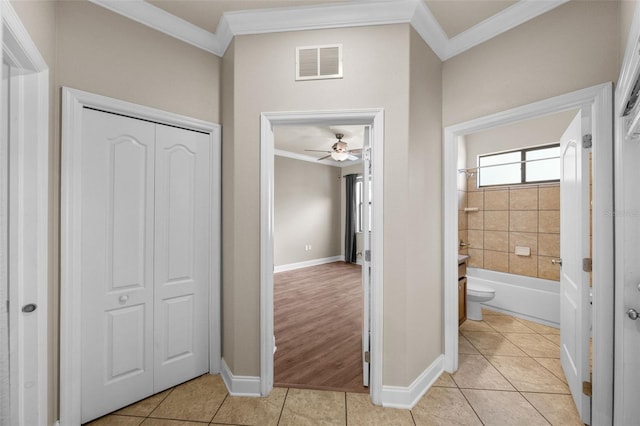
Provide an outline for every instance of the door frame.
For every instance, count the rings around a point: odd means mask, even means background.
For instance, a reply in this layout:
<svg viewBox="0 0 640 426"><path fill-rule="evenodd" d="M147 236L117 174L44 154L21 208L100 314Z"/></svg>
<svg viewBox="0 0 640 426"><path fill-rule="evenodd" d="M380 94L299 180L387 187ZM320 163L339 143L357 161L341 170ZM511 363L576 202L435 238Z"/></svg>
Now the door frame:
<svg viewBox="0 0 640 426"><path fill-rule="evenodd" d="M444 306L445 370L452 373L458 369L458 340L457 271L458 238L457 207L457 173L458 139L462 136L496 127L572 109L581 109L586 106L591 108L591 124L593 139L592 153L593 161L593 282L604 283L593 287L592 335L593 339L593 371L592 424L610 424L613 412L613 285L613 229L613 172L612 83L605 83L454 125L444 128L443 173L445 198L444 203Z"/></svg>
<svg viewBox="0 0 640 426"><path fill-rule="evenodd" d="M217 124L74 89L62 87L62 140L61 189L61 277L60 310L60 425L80 425L81 413L81 233L81 175L83 107L90 108L209 134L212 167L210 260L209 337L209 373L218 374L221 368L220 235L221 231L220 212L221 175L220 170L221 127Z"/></svg>
<svg viewBox="0 0 640 426"><path fill-rule="evenodd" d="M371 294L370 310L371 332L370 361L370 397L374 404L381 405L382 381L382 354L383 270L383 165L384 109L364 109L362 110L283 112L266 112L261 114L260 149L260 303L260 394L265 397L272 391L274 378L274 311L273 284L274 262L273 258L274 224L274 136L273 127L278 125L371 125L372 169L372 191L373 195L372 212L372 223L371 256Z"/></svg>
<svg viewBox="0 0 640 426"><path fill-rule="evenodd" d="M13 167L10 200L15 204L9 207L9 220L15 219L9 228L10 298L10 336L11 356L15 361L11 368L11 419L21 425L48 423L49 401L48 392L50 347L48 338L49 316L49 82L49 68L14 9L8 1L2 1L0 6L2 49L3 60L19 71L19 75L11 78L12 103L19 118L12 122L12 133L9 144L12 149L9 160ZM21 307L31 303L36 304L38 308L32 313L21 313Z"/></svg>

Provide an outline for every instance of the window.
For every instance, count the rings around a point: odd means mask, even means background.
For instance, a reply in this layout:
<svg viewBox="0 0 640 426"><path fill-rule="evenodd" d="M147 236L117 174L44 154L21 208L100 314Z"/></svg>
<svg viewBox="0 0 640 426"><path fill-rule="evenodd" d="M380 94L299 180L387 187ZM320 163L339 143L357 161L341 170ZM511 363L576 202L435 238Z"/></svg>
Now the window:
<svg viewBox="0 0 640 426"><path fill-rule="evenodd" d="M482 155L478 157L478 187L502 185L536 183L560 181L560 149L559 144L550 145L501 153Z"/></svg>
<svg viewBox="0 0 640 426"><path fill-rule="evenodd" d="M358 176L356 184L356 232L363 232L363 185L362 176ZM369 207L368 211L369 217L369 231L371 231L371 198L371 184L369 187Z"/></svg>

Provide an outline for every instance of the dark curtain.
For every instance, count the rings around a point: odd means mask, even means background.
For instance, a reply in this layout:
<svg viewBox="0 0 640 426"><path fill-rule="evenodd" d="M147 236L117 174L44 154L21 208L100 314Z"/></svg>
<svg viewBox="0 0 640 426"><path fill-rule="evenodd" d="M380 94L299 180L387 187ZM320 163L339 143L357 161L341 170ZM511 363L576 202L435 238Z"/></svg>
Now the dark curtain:
<svg viewBox="0 0 640 426"><path fill-rule="evenodd" d="M356 263L357 258L356 249L356 214L357 210L356 201L356 190L357 174L350 174L345 176L346 211L345 224L345 262Z"/></svg>

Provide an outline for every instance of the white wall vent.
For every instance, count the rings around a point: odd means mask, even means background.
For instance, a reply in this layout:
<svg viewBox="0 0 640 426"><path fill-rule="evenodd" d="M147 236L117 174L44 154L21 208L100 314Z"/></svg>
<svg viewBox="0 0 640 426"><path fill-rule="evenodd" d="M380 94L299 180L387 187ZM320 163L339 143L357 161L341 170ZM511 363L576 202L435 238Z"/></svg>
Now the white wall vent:
<svg viewBox="0 0 640 426"><path fill-rule="evenodd" d="M343 77L342 52L342 44L336 44L334 45L313 46L299 47L296 48L296 80L330 79Z"/></svg>

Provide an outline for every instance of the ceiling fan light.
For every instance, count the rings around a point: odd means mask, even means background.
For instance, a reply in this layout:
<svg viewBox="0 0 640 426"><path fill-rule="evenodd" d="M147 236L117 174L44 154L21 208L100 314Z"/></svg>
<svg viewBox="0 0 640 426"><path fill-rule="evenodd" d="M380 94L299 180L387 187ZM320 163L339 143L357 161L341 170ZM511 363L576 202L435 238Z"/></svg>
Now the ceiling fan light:
<svg viewBox="0 0 640 426"><path fill-rule="evenodd" d="M349 157L349 153L347 152L337 152L335 151L331 153L331 157L336 161L344 161Z"/></svg>

